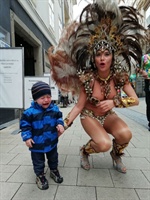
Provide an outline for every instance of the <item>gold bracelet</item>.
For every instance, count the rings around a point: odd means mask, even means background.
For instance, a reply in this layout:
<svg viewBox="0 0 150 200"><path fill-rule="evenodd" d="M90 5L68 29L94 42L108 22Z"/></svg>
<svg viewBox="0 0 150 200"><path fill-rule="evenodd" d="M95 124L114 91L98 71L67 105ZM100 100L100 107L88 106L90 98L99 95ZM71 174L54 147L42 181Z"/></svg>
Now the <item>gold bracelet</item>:
<svg viewBox="0 0 150 200"><path fill-rule="evenodd" d="M115 106L116 107L121 108L133 106L135 102L135 98L133 97L128 97L122 98L116 95L113 99Z"/></svg>
<svg viewBox="0 0 150 200"><path fill-rule="evenodd" d="M124 97L126 98L121 98L121 100L123 107L129 107L134 105L136 100L135 99L134 97Z"/></svg>
<svg viewBox="0 0 150 200"><path fill-rule="evenodd" d="M73 123L72 121L69 125L69 120L70 114L69 112L67 116L64 120L64 128L65 130L70 127Z"/></svg>

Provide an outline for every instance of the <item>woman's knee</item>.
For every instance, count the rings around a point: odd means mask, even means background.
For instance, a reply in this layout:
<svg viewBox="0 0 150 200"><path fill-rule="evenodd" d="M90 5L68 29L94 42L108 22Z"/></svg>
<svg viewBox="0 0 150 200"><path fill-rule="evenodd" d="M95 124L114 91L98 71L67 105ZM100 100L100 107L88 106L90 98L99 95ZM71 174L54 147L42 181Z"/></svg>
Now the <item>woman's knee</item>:
<svg viewBox="0 0 150 200"><path fill-rule="evenodd" d="M115 135L115 139L121 142L121 143L125 142L123 143L128 143L131 139L132 138L132 134L130 130L128 129L130 128L126 128L125 130L125 128L121 131L120 131L116 134Z"/></svg>
<svg viewBox="0 0 150 200"><path fill-rule="evenodd" d="M107 152L112 146L112 141L107 139L101 139L100 141L96 141L95 143L97 152Z"/></svg>
<svg viewBox="0 0 150 200"><path fill-rule="evenodd" d="M132 138L132 134L130 130L128 129L124 132L123 133L123 138L129 142L131 139Z"/></svg>

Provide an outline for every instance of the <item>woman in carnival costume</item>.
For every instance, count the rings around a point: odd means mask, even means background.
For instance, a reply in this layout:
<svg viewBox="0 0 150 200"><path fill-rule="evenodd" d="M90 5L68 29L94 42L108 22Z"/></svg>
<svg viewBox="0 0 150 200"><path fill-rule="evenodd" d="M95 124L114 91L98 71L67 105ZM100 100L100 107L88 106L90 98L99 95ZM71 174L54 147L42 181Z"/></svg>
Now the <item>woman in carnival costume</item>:
<svg viewBox="0 0 150 200"><path fill-rule="evenodd" d="M91 138L80 150L81 158L81 166L86 170L90 170L89 156L90 154L109 151L108 150L112 147L110 154L112 158L113 164L118 172L126 173L126 168L122 161L121 156L124 154L123 151L128 145L132 137L132 135L127 125L112 109L115 107L121 108L138 105L139 101L137 96L129 81L129 77L131 66L141 62L142 50L139 42L139 38L143 38L142 36L145 30L139 22L137 10L132 7L120 6L119 8L113 0L97 0L96 3L90 4L85 7L81 13L79 22L75 21L69 24L63 31L58 46L54 48L52 46L49 50L49 58L52 69L52 76L59 88L63 91L72 91L73 94L77 93L79 96L78 101L64 120L66 129L71 126L76 117L80 114L81 123L85 131ZM121 89L127 94L127 98L121 98ZM113 135L113 141L110 140L109 134Z"/></svg>

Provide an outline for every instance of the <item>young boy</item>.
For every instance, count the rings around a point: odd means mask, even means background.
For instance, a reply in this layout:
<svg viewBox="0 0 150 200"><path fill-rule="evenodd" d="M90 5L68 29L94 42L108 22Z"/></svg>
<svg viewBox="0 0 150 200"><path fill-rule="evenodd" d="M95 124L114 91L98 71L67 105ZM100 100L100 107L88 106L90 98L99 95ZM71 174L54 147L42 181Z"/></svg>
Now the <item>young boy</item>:
<svg viewBox="0 0 150 200"><path fill-rule="evenodd" d="M49 85L46 83L41 81L34 84L31 89L32 95L34 101L32 102L30 107L23 112L20 122L21 135L23 140L29 148L31 155L33 166L34 171L36 175L36 182L39 189L43 190L48 189L48 182L44 175L45 161L45 153L48 161L48 165L50 169L50 177L54 179L55 182L59 183L63 183L63 177L61 177L57 168L58 166L58 154L57 150L58 138L64 131L64 125L62 117L62 113L59 110L58 106L52 103L51 98L51 91Z"/></svg>

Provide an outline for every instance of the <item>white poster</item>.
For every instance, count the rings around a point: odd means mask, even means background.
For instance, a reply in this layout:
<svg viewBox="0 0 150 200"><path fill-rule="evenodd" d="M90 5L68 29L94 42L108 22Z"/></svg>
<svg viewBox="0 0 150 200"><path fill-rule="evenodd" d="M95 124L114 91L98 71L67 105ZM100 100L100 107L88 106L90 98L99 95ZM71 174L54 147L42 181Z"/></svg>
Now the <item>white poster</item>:
<svg viewBox="0 0 150 200"><path fill-rule="evenodd" d="M23 68L24 64L23 53L23 48L0 48L0 108L23 108Z"/></svg>
<svg viewBox="0 0 150 200"><path fill-rule="evenodd" d="M31 105L31 103L33 100L31 92L31 89L33 85L34 84L39 81L41 81L45 82L50 85L50 78L48 77L25 77L24 80L24 109L26 109L30 107Z"/></svg>

